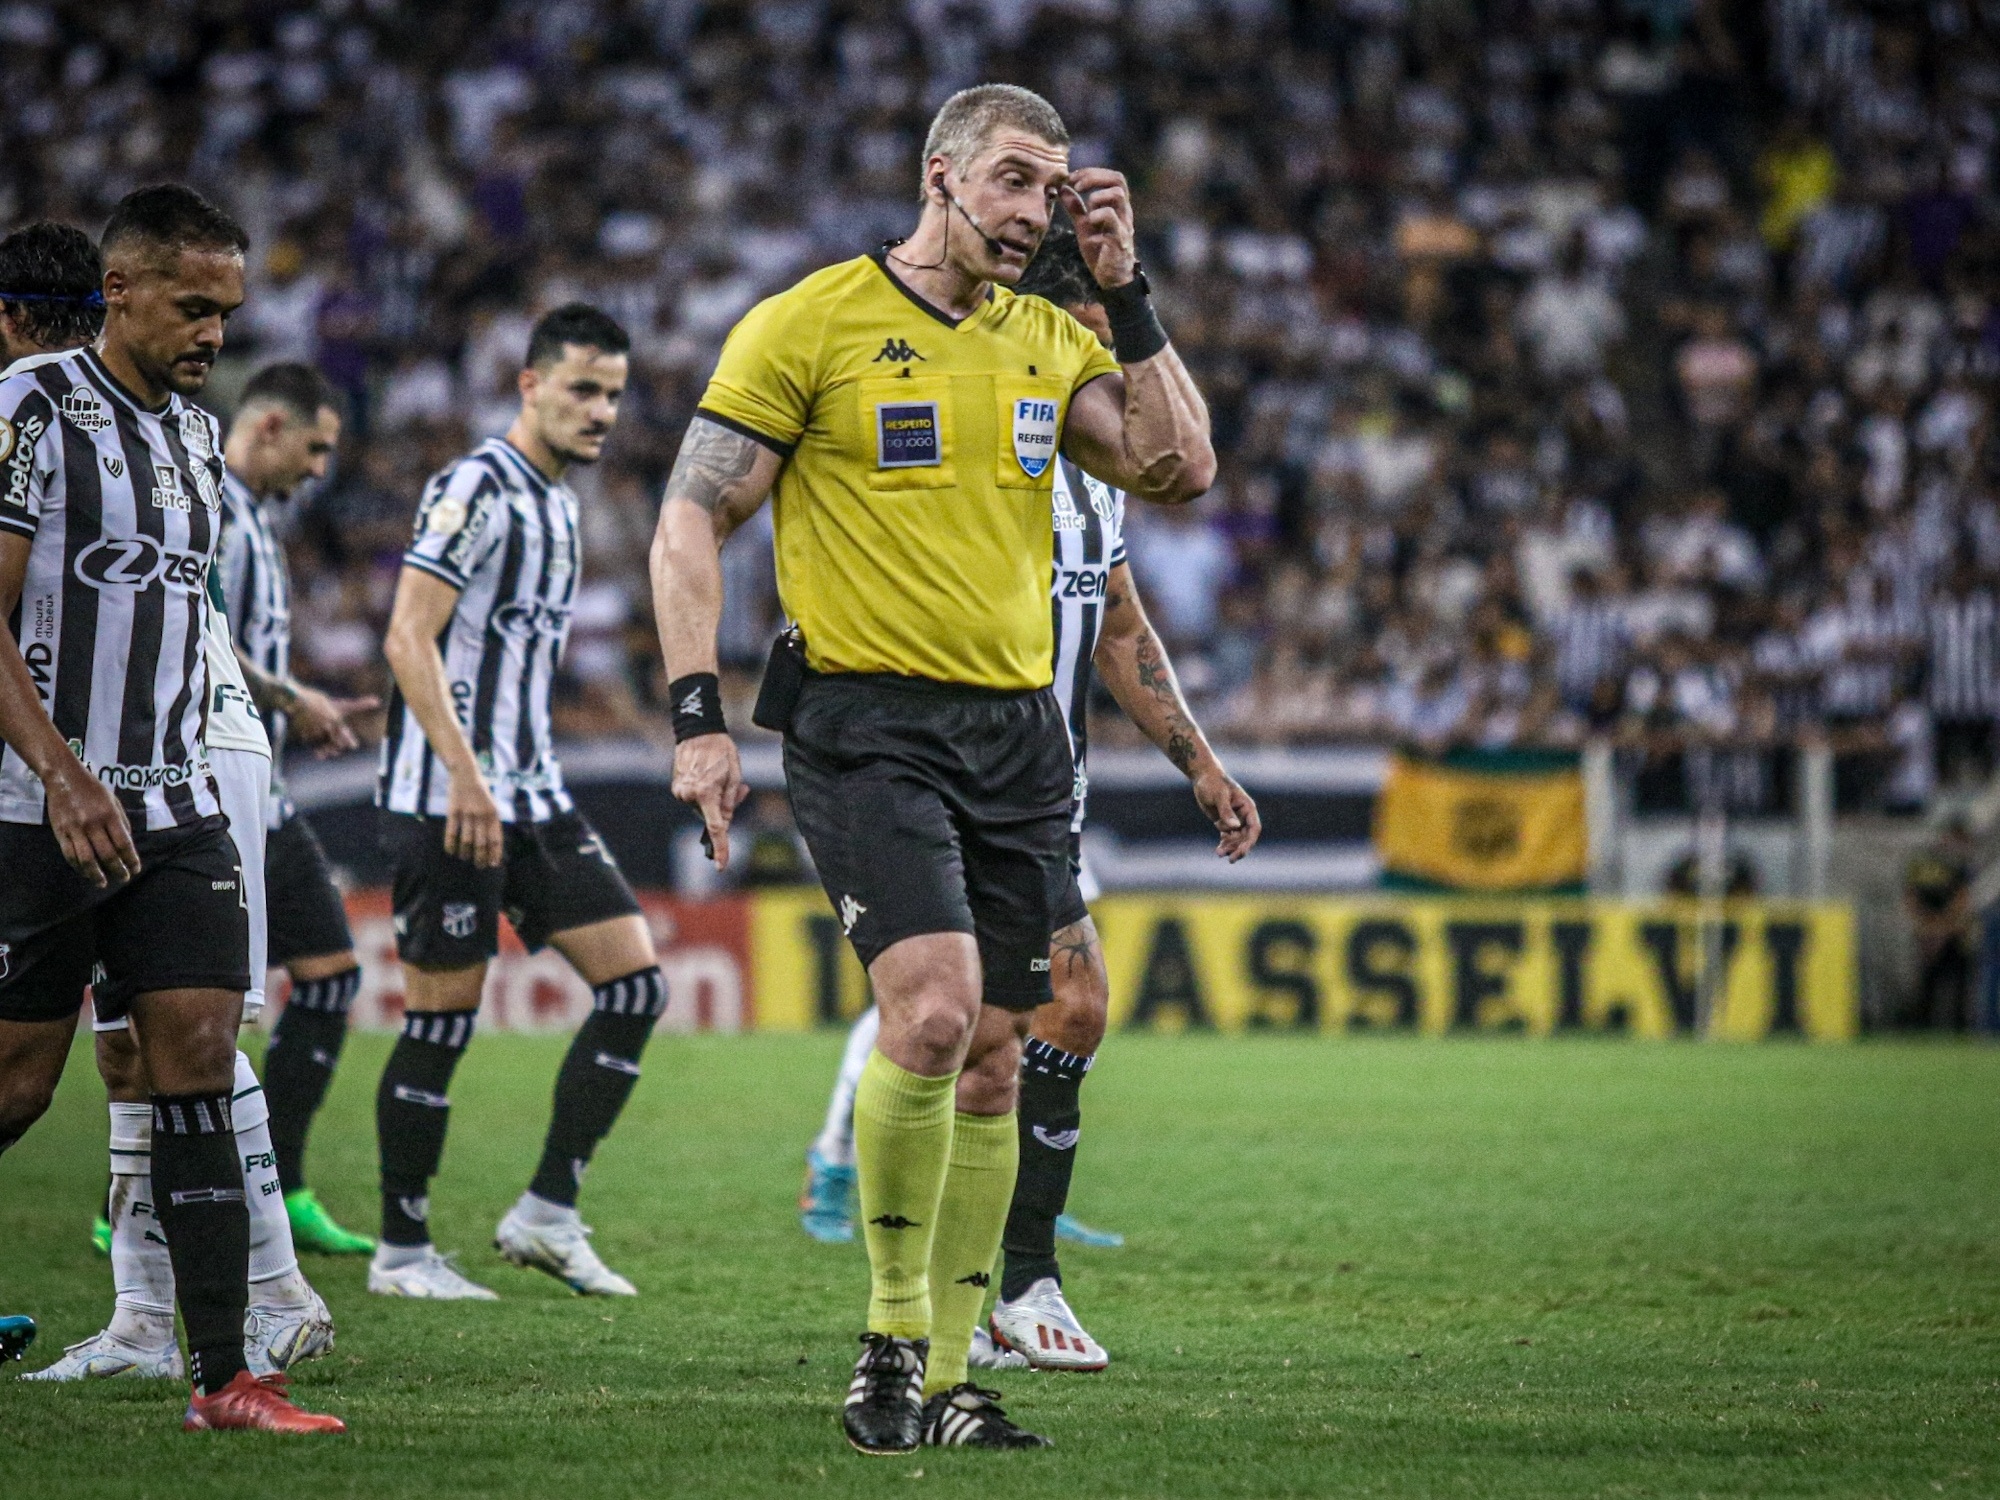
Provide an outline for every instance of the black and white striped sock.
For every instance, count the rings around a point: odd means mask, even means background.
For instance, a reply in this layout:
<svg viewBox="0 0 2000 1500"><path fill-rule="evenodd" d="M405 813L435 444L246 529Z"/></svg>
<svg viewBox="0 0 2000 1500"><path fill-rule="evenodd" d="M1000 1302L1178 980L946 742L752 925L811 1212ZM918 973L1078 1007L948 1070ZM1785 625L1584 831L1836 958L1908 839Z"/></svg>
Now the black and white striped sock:
<svg viewBox="0 0 2000 1500"><path fill-rule="evenodd" d="M438 1170L449 1118L448 1084L472 1036L476 1012L409 1012L378 1086L376 1111L382 1187L382 1240L389 1245L420 1246L428 1243L428 1183Z"/></svg>
<svg viewBox="0 0 2000 1500"><path fill-rule="evenodd" d="M359 987L362 971L357 967L337 974L296 984L274 1031L266 1053L264 1086L271 1113L270 1122L279 1181L284 1192L291 1193L305 1185L303 1162L307 1136L314 1118L325 1097L347 1034L349 1012Z"/></svg>
<svg viewBox="0 0 2000 1500"><path fill-rule="evenodd" d="M156 1215L165 1236L189 1350L191 1379L201 1394L214 1394L245 1368L242 1338L247 1303L250 1229L228 1093L217 1095L153 1095L152 1181Z"/></svg>
<svg viewBox="0 0 2000 1500"><path fill-rule="evenodd" d="M608 982L594 989L594 1008L572 1042L556 1081L551 1120L542 1155L529 1190L539 1198L567 1207L575 1206L583 1174L599 1142L610 1131L640 1077L640 1058L667 998L664 977L656 966Z"/></svg>

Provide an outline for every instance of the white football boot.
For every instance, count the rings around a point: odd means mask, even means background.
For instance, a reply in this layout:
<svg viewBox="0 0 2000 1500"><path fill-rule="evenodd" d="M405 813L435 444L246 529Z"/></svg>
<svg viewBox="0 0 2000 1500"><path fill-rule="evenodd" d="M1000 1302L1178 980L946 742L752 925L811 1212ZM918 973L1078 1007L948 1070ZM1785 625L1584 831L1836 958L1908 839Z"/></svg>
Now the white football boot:
<svg viewBox="0 0 2000 1500"><path fill-rule="evenodd" d="M968 1354L968 1367L992 1371L1030 1369L1029 1360L1017 1351L999 1346L985 1326L974 1328Z"/></svg>
<svg viewBox="0 0 2000 1500"><path fill-rule="evenodd" d="M1017 1300L997 1300L989 1321L995 1344L1023 1355L1031 1367L1040 1370L1099 1372L1108 1366L1108 1353L1083 1329L1065 1299L1059 1282L1051 1276L1036 1280Z"/></svg>
<svg viewBox="0 0 2000 1500"><path fill-rule="evenodd" d="M564 1282L579 1295L638 1296L636 1286L606 1266L588 1243L592 1230L571 1215L554 1223L530 1223L522 1214L518 1203L500 1222L495 1231L494 1246L505 1259L516 1266L537 1268Z"/></svg>
<svg viewBox="0 0 2000 1500"><path fill-rule="evenodd" d="M251 1374L257 1378L287 1370L295 1364L329 1353L334 1347L334 1328L329 1309L316 1291L306 1288L309 1301L303 1304L252 1304L247 1311L245 1323L245 1356Z"/></svg>
<svg viewBox="0 0 2000 1500"><path fill-rule="evenodd" d="M427 1245L421 1258L396 1266L385 1266L382 1261L383 1247L379 1247L370 1263L366 1289L374 1294L432 1300L500 1300L496 1293L464 1276L448 1258Z"/></svg>
<svg viewBox="0 0 2000 1500"><path fill-rule="evenodd" d="M81 1342L67 1346L61 1358L45 1368L22 1375L23 1380L57 1382L124 1376L146 1379L182 1379L186 1375L182 1354L169 1329L168 1342L161 1348L145 1348L122 1339L107 1329Z"/></svg>

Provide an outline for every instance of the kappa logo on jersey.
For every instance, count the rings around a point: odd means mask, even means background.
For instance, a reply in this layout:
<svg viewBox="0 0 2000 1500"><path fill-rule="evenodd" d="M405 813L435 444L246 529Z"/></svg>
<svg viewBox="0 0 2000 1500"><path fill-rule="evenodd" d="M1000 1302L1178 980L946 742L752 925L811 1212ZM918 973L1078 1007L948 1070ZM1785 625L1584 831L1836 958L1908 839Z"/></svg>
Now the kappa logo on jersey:
<svg viewBox="0 0 2000 1500"><path fill-rule="evenodd" d="M477 927L477 906L468 902L453 902L443 904L441 911L441 927L448 936L462 939L472 936Z"/></svg>
<svg viewBox="0 0 2000 1500"><path fill-rule="evenodd" d="M7 424L7 487L0 503L19 508L26 508L28 487L34 476L34 449L45 429L43 418L36 414L23 421L17 433L12 424Z"/></svg>
<svg viewBox="0 0 2000 1500"><path fill-rule="evenodd" d="M869 908L858 902L850 893L842 896L839 912L843 933L850 936L859 919Z"/></svg>
<svg viewBox="0 0 2000 1500"><path fill-rule="evenodd" d="M1039 479L1048 468L1056 453L1058 402L1035 398L1015 400L1013 408L1013 445L1021 469L1032 479Z"/></svg>
<svg viewBox="0 0 2000 1500"><path fill-rule="evenodd" d="M195 592L202 589L207 560L202 554L165 549L150 537L102 538L79 553L72 568L77 578L91 587L144 589L161 580Z"/></svg>
<svg viewBox="0 0 2000 1500"><path fill-rule="evenodd" d="M882 349L871 362L882 362L907 363L913 360L927 362L926 358L919 353L905 340L898 338L887 338Z"/></svg>
<svg viewBox="0 0 2000 1500"><path fill-rule="evenodd" d="M155 464L152 503L155 508L186 513L190 511L190 502L181 485L181 475L178 468L170 464Z"/></svg>
<svg viewBox="0 0 2000 1500"><path fill-rule="evenodd" d="M77 387L66 393L59 404L63 416L82 432L94 436L107 430L114 424L96 394L87 388Z"/></svg>
<svg viewBox="0 0 2000 1500"><path fill-rule="evenodd" d="M1070 1151L1077 1145L1080 1139L1080 1129L1073 1128L1052 1132L1037 1124L1032 1131L1035 1138L1045 1146L1055 1151Z"/></svg>
<svg viewBox="0 0 2000 1500"><path fill-rule="evenodd" d="M938 402L916 402L884 403L877 405L878 468L886 469L942 465L942 455Z"/></svg>

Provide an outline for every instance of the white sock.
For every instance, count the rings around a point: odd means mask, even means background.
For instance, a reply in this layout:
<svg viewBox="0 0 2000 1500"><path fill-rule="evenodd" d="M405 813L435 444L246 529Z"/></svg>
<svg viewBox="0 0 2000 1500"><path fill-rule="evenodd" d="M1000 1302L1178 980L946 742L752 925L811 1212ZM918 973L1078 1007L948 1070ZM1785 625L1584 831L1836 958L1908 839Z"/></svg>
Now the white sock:
<svg viewBox="0 0 2000 1500"><path fill-rule="evenodd" d="M530 1191L524 1191L514 1206L513 1214L527 1224L537 1227L580 1222L578 1211L572 1206L558 1204L543 1198Z"/></svg>
<svg viewBox="0 0 2000 1500"><path fill-rule="evenodd" d="M840 1072L830 1100L824 1126L814 1144L814 1150L825 1160L834 1165L851 1166L854 1162L853 1108L861 1074L874 1047L880 1026L879 1010L872 1006L855 1021L844 1052Z"/></svg>
<svg viewBox="0 0 2000 1500"><path fill-rule="evenodd" d="M383 1270L394 1270L423 1260L433 1247L427 1243L418 1245L398 1245L379 1240L373 1258L373 1263Z"/></svg>
<svg viewBox="0 0 2000 1500"><path fill-rule="evenodd" d="M116 1302L107 1331L127 1342L143 1348L158 1348L174 1339L174 1281L168 1249L153 1206L150 1173L151 1106L147 1103L120 1104L109 1104L111 1189L107 1209L112 1229L111 1256Z"/></svg>
<svg viewBox="0 0 2000 1500"><path fill-rule="evenodd" d="M276 1168L266 1097L247 1056L240 1049L236 1054L232 1109L250 1224L249 1276L252 1302L270 1301L263 1293L264 1283L277 1283L297 1270L298 1263Z"/></svg>

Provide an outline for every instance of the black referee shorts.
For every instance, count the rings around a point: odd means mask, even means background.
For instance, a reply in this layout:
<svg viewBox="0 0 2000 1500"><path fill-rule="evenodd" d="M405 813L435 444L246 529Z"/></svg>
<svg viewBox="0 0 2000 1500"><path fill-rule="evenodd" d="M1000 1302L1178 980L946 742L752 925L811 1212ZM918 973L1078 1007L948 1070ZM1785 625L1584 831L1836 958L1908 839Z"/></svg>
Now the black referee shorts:
<svg viewBox="0 0 2000 1500"><path fill-rule="evenodd" d="M986 1002L1012 1010L1030 1010L1050 1000L1049 942L1070 875L1068 856L1073 770L1067 734L1051 692L1004 692L880 675L813 675L807 679L785 742L785 768L795 818L844 930L864 965L903 938L938 932L969 932L979 944Z"/></svg>
<svg viewBox="0 0 2000 1500"><path fill-rule="evenodd" d="M310 824L295 815L266 835L265 876L269 963L279 968L299 959L337 955L354 947L343 899L333 879L330 864Z"/></svg>
<svg viewBox="0 0 2000 1500"><path fill-rule="evenodd" d="M398 954L406 962L440 969L466 968L491 959L498 952L498 918L503 910L523 944L533 952L546 946L554 934L642 911L602 838L580 814L572 811L539 822L503 824L503 860L499 867L486 870L444 851L445 818L384 813L382 843L393 859L392 902Z"/></svg>
<svg viewBox="0 0 2000 1500"><path fill-rule="evenodd" d="M0 1020L23 1022L59 1021L77 1013L98 964L104 969L92 992L99 1019L124 1017L136 995L174 989L248 990L248 916L236 849L224 817L217 815L181 829L132 833L142 869L130 882L99 891L71 868L47 824L0 823Z"/></svg>

